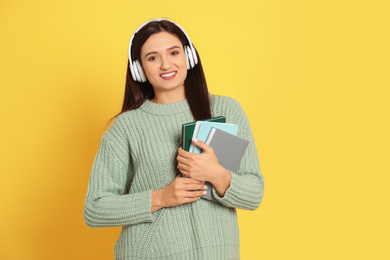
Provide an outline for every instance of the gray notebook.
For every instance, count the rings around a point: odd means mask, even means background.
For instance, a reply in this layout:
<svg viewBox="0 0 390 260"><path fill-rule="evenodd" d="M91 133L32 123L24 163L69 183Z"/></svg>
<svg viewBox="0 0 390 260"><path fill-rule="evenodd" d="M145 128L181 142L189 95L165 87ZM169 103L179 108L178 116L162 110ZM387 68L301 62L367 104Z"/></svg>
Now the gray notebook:
<svg viewBox="0 0 390 260"><path fill-rule="evenodd" d="M219 129L212 127L205 143L212 147L220 165L221 165L226 169L233 172L236 172L249 143L249 141ZM208 193L201 197L211 200L215 200L211 191L212 185L206 181L207 191Z"/></svg>

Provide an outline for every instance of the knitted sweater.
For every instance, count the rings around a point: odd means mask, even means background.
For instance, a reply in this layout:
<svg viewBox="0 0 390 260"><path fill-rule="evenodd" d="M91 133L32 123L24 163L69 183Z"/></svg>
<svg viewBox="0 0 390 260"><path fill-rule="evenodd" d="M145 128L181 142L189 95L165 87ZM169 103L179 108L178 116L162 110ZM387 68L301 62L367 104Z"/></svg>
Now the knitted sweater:
<svg viewBox="0 0 390 260"><path fill-rule="evenodd" d="M117 117L113 124L102 137L100 146L94 162L85 203L84 216L87 225L91 227L100 227L123 226L115 247L115 259L129 259L134 260L157 259L174 260L197 259L208 260L239 259L239 237L236 208L255 210L263 199L264 183L260 170L257 152L248 120L243 110L237 101L229 97L210 95L212 116L225 116L227 123L239 124L238 136L250 141L236 174L232 173L231 184L222 198L213 188L213 195L220 203L203 199L173 207L163 208L151 214L151 192L164 187L171 183L179 172L177 168L177 150L181 143L181 130L182 124L194 121L187 100L169 104L156 104L146 100L140 108L123 113Z"/></svg>

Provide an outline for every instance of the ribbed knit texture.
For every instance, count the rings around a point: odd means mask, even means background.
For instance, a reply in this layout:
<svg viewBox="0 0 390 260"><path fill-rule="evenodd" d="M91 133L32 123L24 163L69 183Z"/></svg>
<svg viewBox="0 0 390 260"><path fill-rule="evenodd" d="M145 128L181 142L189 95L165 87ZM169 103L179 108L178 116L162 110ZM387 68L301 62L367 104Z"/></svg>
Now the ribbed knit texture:
<svg viewBox="0 0 390 260"><path fill-rule="evenodd" d="M214 260L239 259L239 236L236 212L235 208L254 210L259 206L263 196L264 184L260 169L257 151L247 117L237 101L229 97L211 95L212 116L225 116L228 123L239 124L238 136L250 141L237 173L233 173L230 185L223 198L214 189L213 192L219 203L201 199L195 202L158 210L151 214L151 192L166 186L179 174L177 167L177 150L181 143L181 128L182 124L194 121L186 100L169 104L157 104L147 101L138 109L121 114L103 136L92 170L85 204L84 215L87 225L91 227L100 227L123 226L115 247L115 259L143 260L148 259L182 260L191 259Z"/></svg>

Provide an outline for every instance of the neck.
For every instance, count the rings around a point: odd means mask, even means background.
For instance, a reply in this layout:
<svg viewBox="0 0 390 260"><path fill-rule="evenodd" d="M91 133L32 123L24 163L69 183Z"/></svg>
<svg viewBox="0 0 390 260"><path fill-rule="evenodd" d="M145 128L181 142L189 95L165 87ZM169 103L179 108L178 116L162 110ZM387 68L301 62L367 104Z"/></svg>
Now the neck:
<svg viewBox="0 0 390 260"><path fill-rule="evenodd" d="M151 102L158 104L166 104L179 102L184 100L185 99L186 99L184 91L184 88L181 89L176 91L155 91L155 95L154 98L151 99Z"/></svg>

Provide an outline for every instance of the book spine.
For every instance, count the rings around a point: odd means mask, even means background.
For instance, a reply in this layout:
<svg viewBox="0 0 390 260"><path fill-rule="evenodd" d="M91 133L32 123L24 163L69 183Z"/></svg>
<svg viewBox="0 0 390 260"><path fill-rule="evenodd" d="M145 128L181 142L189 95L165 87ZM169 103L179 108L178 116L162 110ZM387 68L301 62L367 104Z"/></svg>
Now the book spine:
<svg viewBox="0 0 390 260"><path fill-rule="evenodd" d="M208 145L209 145L213 137L216 130L216 128L212 127L208 136L205 143Z"/></svg>

